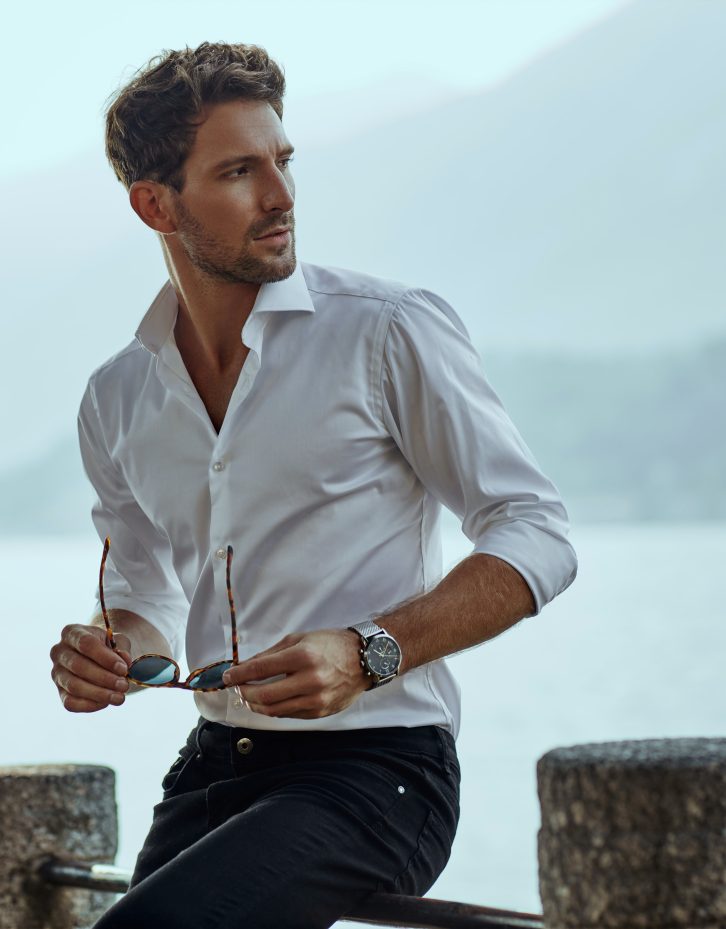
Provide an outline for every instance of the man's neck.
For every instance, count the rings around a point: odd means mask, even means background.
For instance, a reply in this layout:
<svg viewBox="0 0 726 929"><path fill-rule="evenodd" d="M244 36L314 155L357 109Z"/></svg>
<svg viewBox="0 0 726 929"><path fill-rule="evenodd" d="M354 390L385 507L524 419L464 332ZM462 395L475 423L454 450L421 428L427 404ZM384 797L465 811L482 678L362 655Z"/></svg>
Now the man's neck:
<svg viewBox="0 0 726 929"><path fill-rule="evenodd" d="M212 371L222 373L239 364L246 351L241 340L241 331L253 307L261 284L224 282L212 279L193 268L180 268L167 261L171 282L177 295L179 310L175 327L175 339L184 360L196 366L200 365Z"/></svg>

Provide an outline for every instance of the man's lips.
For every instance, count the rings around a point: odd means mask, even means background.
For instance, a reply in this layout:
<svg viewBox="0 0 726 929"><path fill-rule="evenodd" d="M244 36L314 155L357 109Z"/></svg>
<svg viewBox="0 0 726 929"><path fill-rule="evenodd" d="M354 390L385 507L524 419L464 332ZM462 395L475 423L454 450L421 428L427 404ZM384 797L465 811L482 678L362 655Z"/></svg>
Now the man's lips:
<svg viewBox="0 0 726 929"><path fill-rule="evenodd" d="M275 236L281 236L291 230L290 226L285 227L279 227L267 233L262 236L255 238L260 239L269 238Z"/></svg>

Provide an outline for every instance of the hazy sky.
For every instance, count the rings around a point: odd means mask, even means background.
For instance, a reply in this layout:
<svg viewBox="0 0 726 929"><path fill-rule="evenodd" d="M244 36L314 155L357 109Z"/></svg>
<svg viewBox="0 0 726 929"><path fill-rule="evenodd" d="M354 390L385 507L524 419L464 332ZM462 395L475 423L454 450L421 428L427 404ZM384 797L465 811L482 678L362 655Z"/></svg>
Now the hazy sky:
<svg viewBox="0 0 726 929"><path fill-rule="evenodd" d="M502 79L531 59L626 4L627 0L407 0L281 0L271 3L224 0L130 0L114 5L80 0L58 3L16 3L4 16L3 78L0 84L4 129L0 146L0 178L32 170L101 145L103 108L106 97L138 67L163 48L177 48L207 40L243 41L263 45L284 68L287 76L286 120L296 143L304 142L304 114L315 113L315 97L334 93L354 96L357 121L375 120L376 109L423 106L430 99L473 91ZM344 114L330 129L339 135L347 129Z"/></svg>

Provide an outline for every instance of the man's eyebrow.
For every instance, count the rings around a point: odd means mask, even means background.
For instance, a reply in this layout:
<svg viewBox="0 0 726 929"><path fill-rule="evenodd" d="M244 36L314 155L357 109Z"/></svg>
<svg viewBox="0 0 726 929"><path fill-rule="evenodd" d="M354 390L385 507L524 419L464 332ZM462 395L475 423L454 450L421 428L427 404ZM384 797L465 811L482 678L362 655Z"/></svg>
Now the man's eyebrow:
<svg viewBox="0 0 726 929"><path fill-rule="evenodd" d="M240 154L226 159L214 165L213 170L220 170L244 163L255 164L262 162L265 159L261 156L252 154ZM278 151L278 156L288 156L293 154L295 150L293 145L289 145Z"/></svg>

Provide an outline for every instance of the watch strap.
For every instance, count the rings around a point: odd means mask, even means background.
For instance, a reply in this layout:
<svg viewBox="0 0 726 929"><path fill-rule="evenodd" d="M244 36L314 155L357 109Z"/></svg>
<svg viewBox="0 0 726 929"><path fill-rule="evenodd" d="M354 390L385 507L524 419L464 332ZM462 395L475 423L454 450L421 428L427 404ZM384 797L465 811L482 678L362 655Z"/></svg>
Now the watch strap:
<svg viewBox="0 0 726 929"><path fill-rule="evenodd" d="M383 629L371 620L368 620L349 627L348 628L359 633L366 643L374 636L382 633L386 634L384 629Z"/></svg>

